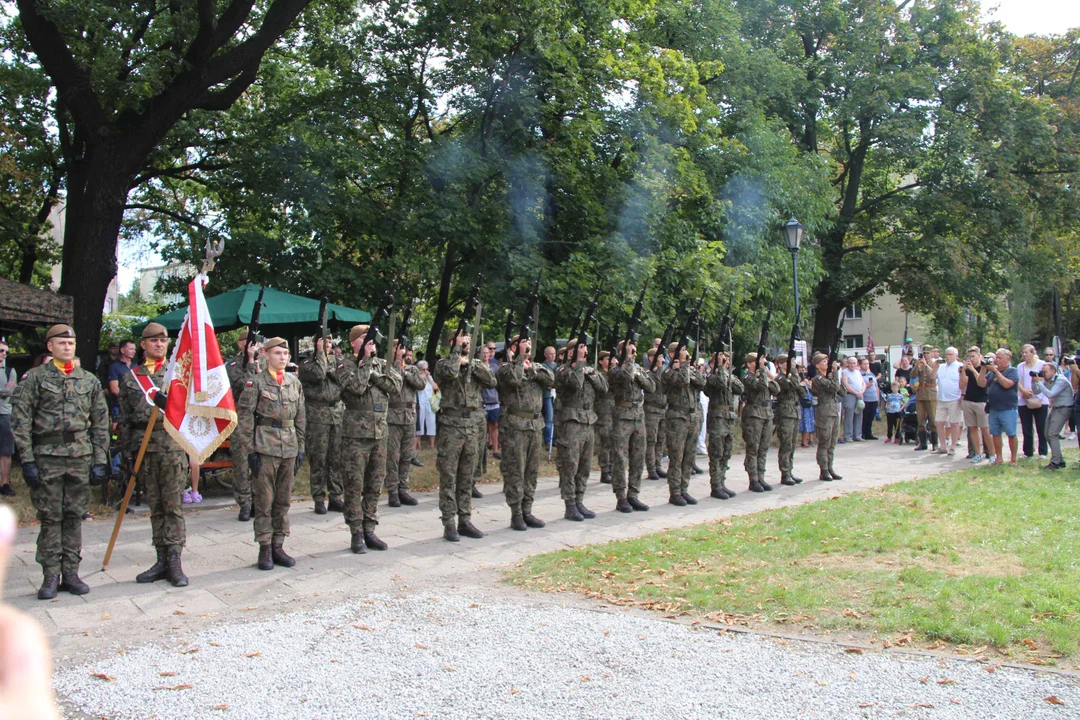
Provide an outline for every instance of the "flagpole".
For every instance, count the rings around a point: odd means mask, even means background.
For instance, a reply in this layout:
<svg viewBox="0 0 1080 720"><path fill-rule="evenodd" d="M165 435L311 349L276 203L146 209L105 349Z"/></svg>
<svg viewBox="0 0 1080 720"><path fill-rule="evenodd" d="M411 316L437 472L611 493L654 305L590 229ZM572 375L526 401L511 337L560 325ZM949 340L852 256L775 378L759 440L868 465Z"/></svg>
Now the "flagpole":
<svg viewBox="0 0 1080 720"><path fill-rule="evenodd" d="M133 467L124 496L121 503L104 559L102 570L107 568L134 488L155 425L160 411L155 405L150 419L147 424Z"/></svg>

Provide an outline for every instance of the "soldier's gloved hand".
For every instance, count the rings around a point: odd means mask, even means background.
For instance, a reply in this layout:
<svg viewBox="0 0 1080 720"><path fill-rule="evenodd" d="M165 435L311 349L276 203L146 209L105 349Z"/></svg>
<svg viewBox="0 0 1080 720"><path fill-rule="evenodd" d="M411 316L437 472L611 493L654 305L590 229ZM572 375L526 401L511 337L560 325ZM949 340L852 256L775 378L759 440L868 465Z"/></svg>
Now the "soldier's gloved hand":
<svg viewBox="0 0 1080 720"><path fill-rule="evenodd" d="M32 490L37 490L41 483L38 468L35 462L24 462L22 465L22 471L25 483Z"/></svg>
<svg viewBox="0 0 1080 720"><path fill-rule="evenodd" d="M155 395L153 401L156 406L164 411L166 409L167 399L167 394L159 390Z"/></svg>
<svg viewBox="0 0 1080 720"><path fill-rule="evenodd" d="M93 464L90 470L89 483L92 486L100 486L106 479L108 475L108 466L104 463Z"/></svg>
<svg viewBox="0 0 1080 720"><path fill-rule="evenodd" d="M248 455L248 460L249 472L253 474L258 474L260 463L260 461L258 453L252 453Z"/></svg>
<svg viewBox="0 0 1080 720"><path fill-rule="evenodd" d="M294 469L294 473L299 471L300 468L305 457L305 453L300 451L296 457Z"/></svg>

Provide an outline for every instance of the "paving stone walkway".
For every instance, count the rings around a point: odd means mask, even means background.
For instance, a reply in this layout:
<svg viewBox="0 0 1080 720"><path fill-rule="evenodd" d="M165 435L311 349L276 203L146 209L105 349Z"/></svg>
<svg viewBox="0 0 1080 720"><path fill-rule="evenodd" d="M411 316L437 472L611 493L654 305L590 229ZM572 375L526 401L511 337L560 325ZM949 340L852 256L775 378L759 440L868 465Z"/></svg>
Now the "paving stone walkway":
<svg viewBox="0 0 1080 720"><path fill-rule="evenodd" d="M133 577L155 561L146 509L125 520L110 566L102 572L101 563L113 525L112 518L85 523L82 576L93 590L82 598L63 593L54 601L37 601L35 594L42 575L34 559L36 526L20 529L7 588L8 601L43 622L59 660L91 655L122 643L155 641L195 631L215 622L269 615L377 593L417 591L437 587L495 587L499 568L534 554L586 544L617 540L740 514L801 503L970 466L964 458L914 453L911 447L868 442L838 447L836 468L845 478L833 483L818 482L813 450L797 451L794 471L807 481L795 487L780 486L772 452L768 479L775 483L773 493L747 493L741 455L732 459L729 485L739 493L729 501L710 499L707 474L694 476L689 492L701 501L697 506L669 506L666 481L643 481L642 498L652 510L629 515L614 511L615 497L593 472L585 504L599 513L595 521L567 522L555 477L540 480L533 514L549 522L546 528L517 532L508 528L509 512L499 485L484 485L485 498L474 501L473 521L488 536L451 545L441 538L437 493L417 493L418 507L390 509L382 500L378 533L391 547L387 552L349 553L350 533L339 514L314 515L311 500L296 500L290 513L292 533L285 547L298 561L294 569L256 570L257 550L250 523L237 522L235 504L188 511L184 566L192 584L177 590L163 581L150 585L136 585ZM701 456L698 465L707 468L707 458Z"/></svg>

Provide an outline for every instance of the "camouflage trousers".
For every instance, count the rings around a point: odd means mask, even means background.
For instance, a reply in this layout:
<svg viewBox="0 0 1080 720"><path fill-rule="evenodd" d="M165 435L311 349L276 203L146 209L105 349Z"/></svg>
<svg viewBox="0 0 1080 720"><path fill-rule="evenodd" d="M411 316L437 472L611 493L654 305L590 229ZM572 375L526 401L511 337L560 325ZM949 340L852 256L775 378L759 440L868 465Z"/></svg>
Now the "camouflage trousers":
<svg viewBox="0 0 1080 720"><path fill-rule="evenodd" d="M252 503L252 480L248 465L248 454L239 451L235 445L230 442L230 453L232 464L232 482L235 501L241 505Z"/></svg>
<svg viewBox="0 0 1080 720"><path fill-rule="evenodd" d="M508 506L515 512L531 513L535 495L542 445L542 429L528 430L510 429L503 424L500 428L501 473L503 477L504 494Z"/></svg>
<svg viewBox="0 0 1080 720"><path fill-rule="evenodd" d="M830 470L833 466L834 454L840 428L840 418L836 415L826 416L819 412L815 416L815 427L817 447L816 458L819 468L823 472Z"/></svg>
<svg viewBox="0 0 1080 720"><path fill-rule="evenodd" d="M692 471L696 450L697 434L693 432L694 419L673 418L669 417L664 420L669 461L667 472L669 491L671 495L680 494L687 492Z"/></svg>
<svg viewBox="0 0 1080 720"><path fill-rule="evenodd" d="M563 501L583 501L591 468L594 443L594 433L591 426L573 421L565 421L559 429L556 440L558 454L557 461L560 483L560 493Z"/></svg>
<svg viewBox="0 0 1080 720"><path fill-rule="evenodd" d="M797 439L799 435L799 418L777 417L776 422L776 433L779 441L778 464L782 475L790 475L793 468L793 461Z"/></svg>
<svg viewBox="0 0 1080 720"><path fill-rule="evenodd" d="M594 424L594 450L601 473L609 473L613 472L614 454L612 450L613 438L613 427L615 421L612 420L600 421Z"/></svg>
<svg viewBox="0 0 1080 720"><path fill-rule="evenodd" d="M728 430L722 433L715 431L707 431L707 447L709 459L709 466L710 484L712 489L717 489L726 485L726 475L729 465L729 461L733 452L733 437L731 432Z"/></svg>
<svg viewBox="0 0 1080 720"><path fill-rule="evenodd" d="M475 429L476 436L475 441L473 473L472 486L482 483L482 477L486 461L487 439L486 424L480 424Z"/></svg>
<svg viewBox="0 0 1080 720"><path fill-rule="evenodd" d="M612 486L617 498L637 497L640 491L642 474L645 466L646 432L646 419L640 416L634 419L616 419L612 431Z"/></svg>
<svg viewBox="0 0 1080 720"><path fill-rule="evenodd" d="M310 470L310 487L313 500L325 500L329 494L330 499L341 499L343 494L343 485L341 477L341 469L337 461L340 455L340 425L321 424L308 421L305 448Z"/></svg>
<svg viewBox="0 0 1080 720"><path fill-rule="evenodd" d="M280 458L259 453L259 470L252 483L252 511L255 541L259 544L282 545L291 531L288 516L291 505L294 476L295 457Z"/></svg>
<svg viewBox="0 0 1080 720"><path fill-rule="evenodd" d="M145 488L150 515L153 543L154 547L182 548L186 543L186 529L182 502L182 498L189 474L189 464L186 454L182 452L146 452L139 472L145 481Z"/></svg>
<svg viewBox="0 0 1080 720"><path fill-rule="evenodd" d="M647 472L652 472L659 468L663 451L664 439L662 433L662 427L664 415L663 411L650 412L646 409L645 416L645 467Z"/></svg>
<svg viewBox="0 0 1080 720"><path fill-rule="evenodd" d="M437 465L440 480L439 493L439 507L443 524L450 523L456 518L461 521L468 521L471 517L471 493L473 485L473 474L477 467L476 449L478 445L476 434L484 435L478 427L468 428L450 426L440 422L437 428L436 446L437 450Z"/></svg>
<svg viewBox="0 0 1080 720"><path fill-rule="evenodd" d="M766 468L767 454L770 444L772 428L772 421L767 418L744 418L742 422L742 429L745 446L744 466L751 482L764 479Z"/></svg>
<svg viewBox="0 0 1080 720"><path fill-rule="evenodd" d="M415 425L399 425L389 424L388 428L386 469L385 474L385 485L388 492L393 493L409 490L409 476L412 460L415 456L415 444L416 434Z"/></svg>
<svg viewBox="0 0 1080 720"><path fill-rule="evenodd" d="M373 531L378 524L378 504L382 489L386 463L387 443L385 438L379 439L342 438L341 443L344 480L344 518L352 532L365 531Z"/></svg>
<svg viewBox="0 0 1080 720"><path fill-rule="evenodd" d="M36 559L46 574L64 571L78 571L81 559L81 534L82 516L88 511L90 490L88 481L92 455L71 458L39 455L36 460L41 482L39 489L31 491L31 499L36 510L40 526L38 538Z"/></svg>

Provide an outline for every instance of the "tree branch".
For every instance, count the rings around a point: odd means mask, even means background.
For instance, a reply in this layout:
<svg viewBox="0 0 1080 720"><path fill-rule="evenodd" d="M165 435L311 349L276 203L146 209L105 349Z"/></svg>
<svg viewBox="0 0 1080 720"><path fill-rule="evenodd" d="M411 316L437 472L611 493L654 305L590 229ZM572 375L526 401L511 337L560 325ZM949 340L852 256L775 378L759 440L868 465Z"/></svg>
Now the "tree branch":
<svg viewBox="0 0 1080 720"><path fill-rule="evenodd" d="M902 193L922 185L922 181L916 181L910 184L896 188L895 189L873 199L865 202L860 205L855 209L854 214L859 214L879 205L895 195Z"/></svg>
<svg viewBox="0 0 1080 720"><path fill-rule="evenodd" d="M162 207L139 203L132 203L124 206L124 210L140 209L155 213L161 214L188 225L204 230L209 230L209 227L198 221L181 213L175 212Z"/></svg>
<svg viewBox="0 0 1080 720"><path fill-rule="evenodd" d="M148 169L144 172L135 178L131 187L135 187L151 179L162 177L180 177L183 173L198 170L214 171L226 169L232 166L234 163L219 163L204 162L200 162L179 166L166 168Z"/></svg>
<svg viewBox="0 0 1080 720"><path fill-rule="evenodd" d="M216 91L204 90L192 103L193 109L201 109L211 111L223 111L228 110L257 78L257 71L254 67L243 71L224 88Z"/></svg>

